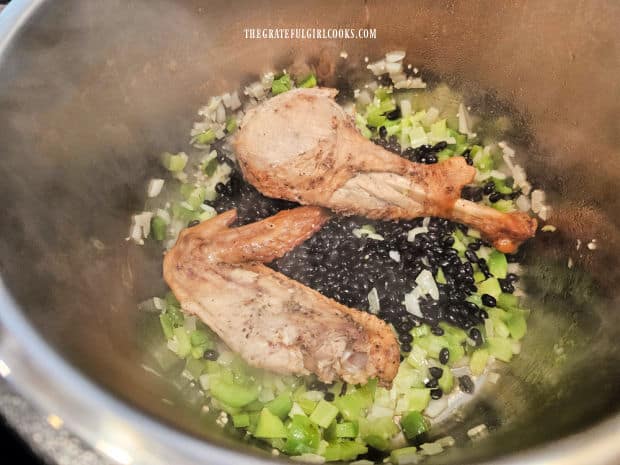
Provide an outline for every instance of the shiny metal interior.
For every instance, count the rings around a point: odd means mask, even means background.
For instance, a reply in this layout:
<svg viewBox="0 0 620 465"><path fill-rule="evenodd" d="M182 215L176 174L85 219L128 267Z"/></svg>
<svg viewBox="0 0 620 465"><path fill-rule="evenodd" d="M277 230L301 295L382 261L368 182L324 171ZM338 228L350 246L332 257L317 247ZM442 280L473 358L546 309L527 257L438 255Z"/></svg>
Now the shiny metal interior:
<svg viewBox="0 0 620 465"><path fill-rule="evenodd" d="M587 463L620 463L620 311L618 303L620 198L616 187L620 178L620 46L617 38L620 4L616 2L567 0L540 2L364 1L330 2L155 0L13 1L0 19L0 199L0 271L6 291L0 292L1 356L12 369L15 385L46 407L66 417L69 425L89 439L116 441L141 462L196 463L238 463L276 459L223 433L206 418L160 400L173 395L167 383L142 369L141 320L135 304L163 289L159 258L152 247L135 247L126 242L129 214L142 208L145 183L157 170L156 156L164 150L183 150L197 107L211 96L247 83L261 72L307 62L316 67L328 84L338 85L362 70L363 57L376 58L393 48L406 48L410 62L435 79L447 80L492 114L510 114L516 122L513 140L534 183L547 191L558 233L542 233L526 247L527 281L533 311L523 351L495 386L490 385L467 406L463 415L439 428L457 437L457 447L427 463ZM244 40L243 27L297 27L376 27L377 40ZM495 430L488 438L473 445L464 432L483 421ZM590 251L585 245L595 237L599 248ZM347 61L338 57L341 50L349 52Z"/></svg>

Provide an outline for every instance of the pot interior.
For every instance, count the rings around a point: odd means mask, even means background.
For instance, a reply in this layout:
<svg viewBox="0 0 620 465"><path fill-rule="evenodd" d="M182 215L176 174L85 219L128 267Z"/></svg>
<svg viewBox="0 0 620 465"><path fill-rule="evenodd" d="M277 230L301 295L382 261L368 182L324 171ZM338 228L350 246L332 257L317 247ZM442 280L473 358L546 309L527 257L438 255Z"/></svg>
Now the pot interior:
<svg viewBox="0 0 620 465"><path fill-rule="evenodd" d="M142 209L146 182L156 174L159 153L185 149L196 109L211 96L243 86L265 71L305 62L324 65L326 84L341 85L350 76L363 72L365 55L375 60L391 49L406 49L408 58L425 75L450 83L490 113L510 115L516 123L513 142L534 185L545 189L554 212L549 222L559 229L554 233L541 233L525 247L526 281L532 312L521 355L510 364L496 385L489 385L466 406L464 415L440 426L436 434L452 433L458 445L434 460L447 464L491 460L582 431L619 413L620 354L615 350L620 331L617 301L620 201L616 187L620 171L620 100L620 52L616 38L620 7L616 2L532 2L524 4L477 1L391 2L389 6L371 2L241 2L143 0L98 2L44 1L6 46L0 68L0 139L2 143L0 197L4 200L0 225L0 270L4 282L37 333L83 375L104 387L110 394L187 433L258 455L253 445L235 440L194 412L169 384L140 367L145 362L143 317L136 309L137 303L163 290L160 258L151 246L138 247L125 241L131 214ZM244 40L244 27L294 27L299 26L377 28L376 40ZM465 431L481 422L496 428L493 434L472 446ZM596 238L596 250L584 246Z"/></svg>

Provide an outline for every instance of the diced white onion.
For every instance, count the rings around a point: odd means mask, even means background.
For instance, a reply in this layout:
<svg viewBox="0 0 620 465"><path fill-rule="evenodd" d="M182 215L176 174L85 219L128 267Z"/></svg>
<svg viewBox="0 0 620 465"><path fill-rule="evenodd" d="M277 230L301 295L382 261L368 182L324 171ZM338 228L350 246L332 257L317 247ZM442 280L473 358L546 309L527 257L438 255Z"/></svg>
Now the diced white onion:
<svg viewBox="0 0 620 465"><path fill-rule="evenodd" d="M385 60L380 60L378 61L367 65L367 69L369 69L373 74L377 76L385 73L386 72L385 67Z"/></svg>
<svg viewBox="0 0 620 465"><path fill-rule="evenodd" d="M439 291L436 283L432 274L429 270L425 269L420 272L415 281L420 291L418 292L422 295L430 295L433 300L439 300Z"/></svg>
<svg viewBox="0 0 620 465"><path fill-rule="evenodd" d="M380 303L377 289L374 286L369 293L368 295L369 309L370 313L376 314L379 312L380 308Z"/></svg>
<svg viewBox="0 0 620 465"><path fill-rule="evenodd" d="M472 125L470 116L465 105L461 103L458 110L458 130L462 133L468 135L468 137L474 137L477 135L471 131Z"/></svg>
<svg viewBox="0 0 620 465"><path fill-rule="evenodd" d="M488 429L486 425L487 424L480 424L468 430L467 433L468 436L473 439L476 438L480 438L486 436L488 433Z"/></svg>
<svg viewBox="0 0 620 465"><path fill-rule="evenodd" d="M393 260L398 263L400 263L401 259L401 256L399 252L395 250L390 250L388 253L389 257Z"/></svg>
<svg viewBox="0 0 620 465"><path fill-rule="evenodd" d="M400 101L400 105L402 117L406 117L410 115L412 111L411 103L408 99L404 99Z"/></svg>
<svg viewBox="0 0 620 465"><path fill-rule="evenodd" d="M414 290L406 294L405 293L404 302L406 311L420 318L424 317L423 316L420 307L418 297L419 299L419 288L415 288Z"/></svg>
<svg viewBox="0 0 620 465"><path fill-rule="evenodd" d="M401 73L402 69L402 63L398 62L386 62L385 67L386 71L391 74Z"/></svg>
<svg viewBox="0 0 620 465"><path fill-rule="evenodd" d="M325 463L325 458L319 455L310 453L306 453L296 456L291 456L290 459L296 461L306 463L317 464L321 464Z"/></svg>
<svg viewBox="0 0 620 465"><path fill-rule="evenodd" d="M426 83L420 78L412 78L410 77L403 81L394 84L395 89L419 89L426 88Z"/></svg>
<svg viewBox="0 0 620 465"><path fill-rule="evenodd" d="M406 55L406 52L402 50L397 50L386 53L385 60L388 62L393 63L398 62L403 60Z"/></svg>
<svg viewBox="0 0 620 465"><path fill-rule="evenodd" d="M441 414L448 406L448 400L446 396L436 400L432 399L424 411L425 414L431 418L434 418Z"/></svg>
<svg viewBox="0 0 620 465"><path fill-rule="evenodd" d="M234 111L241 107L241 102L237 91L236 91L231 94L230 109Z"/></svg>
<svg viewBox="0 0 620 465"><path fill-rule="evenodd" d="M443 446L437 442L434 442L430 443L425 443L420 445L421 453L421 454L430 456L439 454L443 452Z"/></svg>
<svg viewBox="0 0 620 465"><path fill-rule="evenodd" d="M148 184L147 191L147 195L149 198L153 198L158 196L160 194L164 184L164 179L151 179Z"/></svg>

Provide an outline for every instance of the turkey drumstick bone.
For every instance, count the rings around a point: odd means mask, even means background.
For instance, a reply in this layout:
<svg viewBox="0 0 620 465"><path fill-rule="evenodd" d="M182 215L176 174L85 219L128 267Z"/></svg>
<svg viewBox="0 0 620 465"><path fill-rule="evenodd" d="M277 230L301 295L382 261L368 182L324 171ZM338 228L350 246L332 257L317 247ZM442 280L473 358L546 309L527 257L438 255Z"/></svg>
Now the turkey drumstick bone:
<svg viewBox="0 0 620 465"><path fill-rule="evenodd" d="M521 212L505 213L460 198L461 188L473 181L476 171L461 157L452 158L442 163L430 165L411 162L386 150L363 137L356 129L353 121L335 101L336 90L324 88L292 90L268 100L247 112L235 143L238 161L245 178L266 196L296 201L302 204L324 206L342 214L359 215L374 219L397 220L428 216L438 216L468 225L476 229L501 252L513 253L523 241L533 236L537 226L536 220Z"/></svg>

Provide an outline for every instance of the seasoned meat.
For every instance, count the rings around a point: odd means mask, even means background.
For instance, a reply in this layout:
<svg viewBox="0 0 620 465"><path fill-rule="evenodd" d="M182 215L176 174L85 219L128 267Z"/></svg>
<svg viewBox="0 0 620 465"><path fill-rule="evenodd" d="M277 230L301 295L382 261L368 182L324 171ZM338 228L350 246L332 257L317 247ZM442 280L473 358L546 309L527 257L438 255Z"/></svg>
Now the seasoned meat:
<svg viewBox="0 0 620 465"><path fill-rule="evenodd" d="M460 199L461 188L473 180L476 170L467 164L464 158L456 157L439 164L428 165L411 162L365 139L356 129L353 121L333 99L337 90L324 88L292 90L268 100L246 114L235 143L238 160L245 178L266 196L296 201L302 204L323 206L340 213L361 215L376 219L410 219L422 216L438 216L458 221L475 227L502 252L514 252L521 242L534 235L537 221L524 213L502 213L491 208Z"/></svg>
<svg viewBox="0 0 620 465"><path fill-rule="evenodd" d="M329 218L327 211L318 207L300 207L282 212L261 221L236 228L228 228L236 218L236 210L231 210L201 224L183 231L176 244L166 255L164 261L164 278L187 313L196 315L216 332L231 349L239 354L252 366L264 368L280 373L306 375L314 372L321 381L328 383L340 378L349 383L363 383L377 376L383 385L389 385L397 372L399 364L399 347L392 329L385 323L373 315L344 306L262 264L280 257L315 233Z"/></svg>

